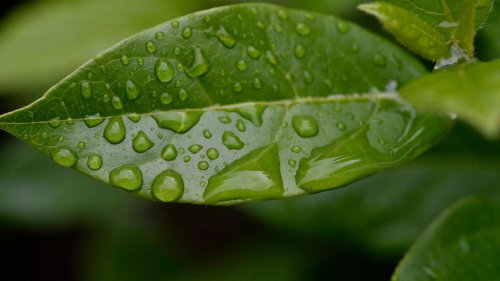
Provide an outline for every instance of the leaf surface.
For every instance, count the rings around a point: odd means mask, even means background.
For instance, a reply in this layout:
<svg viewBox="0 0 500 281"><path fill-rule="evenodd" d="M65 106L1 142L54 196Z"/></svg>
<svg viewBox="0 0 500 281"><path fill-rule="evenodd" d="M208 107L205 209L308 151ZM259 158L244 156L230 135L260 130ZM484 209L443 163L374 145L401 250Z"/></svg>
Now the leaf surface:
<svg viewBox="0 0 500 281"><path fill-rule="evenodd" d="M398 267L392 279L393 281L416 280L496 280L500 275L500 267L498 266L500 242L500 203L476 199L467 199L453 206L443 213L438 219L434 221L407 254Z"/></svg>
<svg viewBox="0 0 500 281"><path fill-rule="evenodd" d="M213 9L168 22L123 41L86 64L54 87L41 99L27 107L0 117L0 127L28 142L63 166L75 168L101 181L110 183L144 197L167 202L175 201L205 204L226 204L255 199L272 199L318 192L345 185L357 179L409 160L421 153L441 138L449 125L449 119L420 113L391 93L380 93L377 89L393 91L394 84L402 84L424 73L423 66L396 47L351 24L332 17L292 10L264 4L244 4Z"/></svg>
<svg viewBox="0 0 500 281"><path fill-rule="evenodd" d="M461 65L435 73L427 75L412 82L402 88L400 94L406 99L419 108L454 113L468 122L481 131L486 136L492 138L498 137L500 130L500 60L490 62Z"/></svg>

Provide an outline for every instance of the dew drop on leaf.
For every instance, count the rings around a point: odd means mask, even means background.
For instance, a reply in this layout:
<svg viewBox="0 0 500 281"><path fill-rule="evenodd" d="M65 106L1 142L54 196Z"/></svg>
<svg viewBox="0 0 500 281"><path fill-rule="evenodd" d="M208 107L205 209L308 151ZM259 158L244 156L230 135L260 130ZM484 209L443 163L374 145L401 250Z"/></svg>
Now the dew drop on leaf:
<svg viewBox="0 0 500 281"><path fill-rule="evenodd" d="M192 29L191 27L187 27L183 29L182 32L182 37L185 39L189 39L192 35Z"/></svg>
<svg viewBox="0 0 500 281"><path fill-rule="evenodd" d="M227 131L223 133L222 141L223 143L228 149L233 150L239 150L243 148L244 147L244 143L241 140L237 135L230 131Z"/></svg>
<svg viewBox="0 0 500 281"><path fill-rule="evenodd" d="M171 95L167 93L164 93L160 95L160 102L165 105L168 105L172 103L173 99Z"/></svg>
<svg viewBox="0 0 500 281"><path fill-rule="evenodd" d="M212 137L212 133L207 129L206 128L203 132L203 136L208 139L210 139Z"/></svg>
<svg viewBox="0 0 500 281"><path fill-rule="evenodd" d="M244 122L240 119L238 121L237 119L236 128L239 130L237 131L244 132L246 131L246 127Z"/></svg>
<svg viewBox="0 0 500 281"><path fill-rule="evenodd" d="M316 121L313 117L306 115L299 115L293 117L292 125L297 134L302 137L307 138L313 137L317 135L319 131L318 126Z"/></svg>
<svg viewBox="0 0 500 281"><path fill-rule="evenodd" d="M124 55L123 55L120 60L121 60L121 63L126 66L127 65L130 63L130 60L128 56Z"/></svg>
<svg viewBox="0 0 500 281"><path fill-rule="evenodd" d="M301 44L297 44L294 49L294 53L297 58L300 59L304 58L306 51L305 47Z"/></svg>
<svg viewBox="0 0 500 281"><path fill-rule="evenodd" d="M188 149L191 153L196 154L203 149L203 146L198 144L196 144L189 146Z"/></svg>
<svg viewBox="0 0 500 281"><path fill-rule="evenodd" d="M103 159L101 155L96 154L92 154L88 156L87 163L88 168L92 170L97 170L101 169L103 163Z"/></svg>
<svg viewBox="0 0 500 281"><path fill-rule="evenodd" d="M174 171L169 169L159 174L153 181L151 188L151 190L153 197L162 202L171 202L176 201L182 197L184 190L184 182L181 175Z"/></svg>
<svg viewBox="0 0 500 281"><path fill-rule="evenodd" d="M238 82L237 82L233 84L233 88L234 92L238 93L242 92L243 88L242 84Z"/></svg>
<svg viewBox="0 0 500 281"><path fill-rule="evenodd" d="M156 50L156 44L154 42L150 41L148 41L145 46L148 53L154 53Z"/></svg>
<svg viewBox="0 0 500 281"><path fill-rule="evenodd" d="M61 122L60 117L58 117L51 119L49 122L49 126L53 128L58 128L61 124Z"/></svg>
<svg viewBox="0 0 500 281"><path fill-rule="evenodd" d="M132 101L138 98L139 94L139 91L137 87L133 81L129 80L128 79L126 87L127 97L128 101Z"/></svg>
<svg viewBox="0 0 500 281"><path fill-rule="evenodd" d="M173 66L168 62L162 59L159 59L156 64L155 67L155 74L159 81L163 83L171 82L174 77L175 72Z"/></svg>
<svg viewBox="0 0 500 281"><path fill-rule="evenodd" d="M209 159L214 160L218 158L219 156L219 151L217 149L213 148L209 148L206 153Z"/></svg>
<svg viewBox="0 0 500 281"><path fill-rule="evenodd" d="M344 22L338 22L336 25L336 27L337 31L341 34L345 34L349 33L350 29L350 27L348 23Z"/></svg>
<svg viewBox="0 0 500 281"><path fill-rule="evenodd" d="M198 47L193 48L194 52L194 60L191 66L188 70L187 73L190 77L194 78L199 77L209 72L211 67L209 62L205 55L203 53L200 47L196 46Z"/></svg>
<svg viewBox="0 0 500 281"><path fill-rule="evenodd" d="M73 151L69 149L63 148L59 149L57 149L51 153L51 156L54 161L58 164L64 167L69 167L69 168L73 167L77 164L78 160L78 158L77 154Z"/></svg>
<svg viewBox="0 0 500 281"><path fill-rule="evenodd" d="M142 172L137 166L133 165L124 165L112 171L109 175L109 183L115 186L129 191L133 191L137 190L141 188L143 184Z"/></svg>
<svg viewBox="0 0 500 281"><path fill-rule="evenodd" d="M296 31L299 35L304 36L305 36L309 35L311 31L310 27L306 24L302 22L298 22L296 26Z"/></svg>
<svg viewBox="0 0 500 281"><path fill-rule="evenodd" d="M112 144L118 144L122 142L125 138L126 131L125 126L122 119L119 117L112 117L108 122L104 130L104 134L103 135L106 140Z"/></svg>
<svg viewBox="0 0 500 281"><path fill-rule="evenodd" d="M300 153L302 150L303 149L299 146L295 146L291 148L292 152L296 153Z"/></svg>
<svg viewBox="0 0 500 281"><path fill-rule="evenodd" d="M262 83L260 79L259 78L255 78L253 82L253 86L256 90L260 90L262 87Z"/></svg>
<svg viewBox="0 0 500 281"><path fill-rule="evenodd" d="M177 150L174 144L168 144L163 148L162 153L161 155L164 160L168 161L172 161L176 159L177 157Z"/></svg>
<svg viewBox="0 0 500 281"><path fill-rule="evenodd" d="M207 170L209 167L209 163L206 161L200 161L198 164L198 168L201 170Z"/></svg>
<svg viewBox="0 0 500 281"><path fill-rule="evenodd" d="M154 146L154 144L147 135L143 131L139 131L139 133L135 137L132 142L134 151L138 152L136 153L141 153L145 152Z"/></svg>
<svg viewBox="0 0 500 281"><path fill-rule="evenodd" d="M98 114L94 114L96 115L93 115L85 117L84 121L87 126L87 127L92 128L97 126L104 122L104 118L100 117L100 115Z"/></svg>
<svg viewBox="0 0 500 281"><path fill-rule="evenodd" d="M160 31L155 34L155 38L158 40L162 40L164 37L164 33Z"/></svg>
<svg viewBox="0 0 500 281"><path fill-rule="evenodd" d="M248 62L242 59L237 62L236 66L238 70L243 71L247 69L248 67Z"/></svg>
<svg viewBox="0 0 500 281"><path fill-rule="evenodd" d="M175 20L171 22L171 27L175 29L179 28L179 22L176 20Z"/></svg>
<svg viewBox="0 0 500 281"><path fill-rule="evenodd" d="M232 119L230 117L226 116L221 116L220 118L219 116L219 121L224 124L228 124L232 122Z"/></svg>
<svg viewBox="0 0 500 281"><path fill-rule="evenodd" d="M89 81L82 81L81 84L81 94L84 98L88 99L92 97L92 89L90 84Z"/></svg>
<svg viewBox="0 0 500 281"><path fill-rule="evenodd" d="M190 156L184 156L183 161L187 163L188 162L190 162L191 158Z"/></svg>
<svg viewBox="0 0 500 281"><path fill-rule="evenodd" d="M387 65L387 60L384 55L383 55L379 53L374 56L374 62L377 66L382 67L388 66Z"/></svg>
<svg viewBox="0 0 500 281"><path fill-rule="evenodd" d="M253 46L249 46L247 49L247 54L250 58L255 59L256 59L260 58L261 54L259 50Z"/></svg>
<svg viewBox="0 0 500 281"><path fill-rule="evenodd" d="M113 108L117 110L121 110L123 107L121 100L119 97L115 96L112 100L112 104Z"/></svg>

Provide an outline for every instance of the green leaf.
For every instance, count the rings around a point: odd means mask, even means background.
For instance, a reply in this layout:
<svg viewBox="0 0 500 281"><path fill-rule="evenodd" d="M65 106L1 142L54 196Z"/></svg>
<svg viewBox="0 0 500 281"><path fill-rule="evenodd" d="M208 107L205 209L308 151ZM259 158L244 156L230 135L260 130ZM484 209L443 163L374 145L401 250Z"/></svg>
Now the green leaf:
<svg viewBox="0 0 500 281"><path fill-rule="evenodd" d="M83 66L49 91L43 98L27 107L0 117L0 127L24 140L63 166L75 168L95 178L147 198L153 198L165 202L177 201L204 204L226 204L255 199L271 199L317 192L342 186L383 169L408 161L424 151L441 138L449 125L449 119L418 113L396 95L377 91L404 83L422 74L424 70L418 62L394 46L353 25L330 16L319 15L262 4L244 4L208 10L169 22L127 39Z"/></svg>
<svg viewBox="0 0 500 281"><path fill-rule="evenodd" d="M359 5L360 9L377 17L388 30L395 35L400 42L414 52L428 59L436 61L451 59L452 64L462 56L466 58L474 56L474 39L476 32L484 23L493 6L494 0L443 0L438 3L434 0L419 0L415 1L401 0L383 0L383 1Z"/></svg>
<svg viewBox="0 0 500 281"><path fill-rule="evenodd" d="M400 94L418 108L443 112L455 113L481 131L486 136L492 138L498 137L500 130L500 60L487 63L478 63L461 65L422 77L412 82L405 86L400 90Z"/></svg>
<svg viewBox="0 0 500 281"><path fill-rule="evenodd" d="M500 203L472 198L465 200L455 205L442 214L439 218L434 221L407 254L398 267L392 279L393 281L416 280L497 280L500 275L500 268L498 264L500 257Z"/></svg>
<svg viewBox="0 0 500 281"><path fill-rule="evenodd" d="M200 7L197 1L145 0L140 2L131 0L82 0L70 1L56 0L50 1L38 0L15 11L6 18L0 26L0 60L2 64L0 71L0 91L4 94L25 94L33 96L37 96L71 71L102 50L111 46L124 37L174 17L187 13Z"/></svg>

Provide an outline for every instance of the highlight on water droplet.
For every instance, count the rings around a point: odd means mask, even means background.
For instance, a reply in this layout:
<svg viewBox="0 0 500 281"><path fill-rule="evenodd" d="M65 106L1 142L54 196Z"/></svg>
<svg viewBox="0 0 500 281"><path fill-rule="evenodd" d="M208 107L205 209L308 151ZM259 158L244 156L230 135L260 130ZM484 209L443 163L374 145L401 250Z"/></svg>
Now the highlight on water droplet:
<svg viewBox="0 0 500 281"><path fill-rule="evenodd" d="M101 155L97 154L92 154L88 156L87 161L87 165L89 169L93 170L97 170L101 169L103 163L103 159Z"/></svg>
<svg viewBox="0 0 500 281"><path fill-rule="evenodd" d="M182 196L184 192L184 182L182 176L178 173L173 170L169 169L159 174L153 181L151 188L151 192L154 198L162 202L171 202L179 200Z"/></svg>
<svg viewBox="0 0 500 281"><path fill-rule="evenodd" d="M294 116L292 121L292 125L296 133L300 136L305 138L309 138L313 137L317 135L319 131L318 126L316 120L312 117L308 115L297 115L295 116Z"/></svg>
<svg viewBox="0 0 500 281"><path fill-rule="evenodd" d="M232 150L239 150L243 148L244 146L244 144L238 136L234 133L230 131L226 131L223 133L222 140L223 144L229 149Z"/></svg>
<svg viewBox="0 0 500 281"><path fill-rule="evenodd" d="M84 98L88 99L92 97L92 89L90 84L89 81L82 81L81 84L81 94Z"/></svg>
<svg viewBox="0 0 500 281"><path fill-rule="evenodd" d="M104 134L103 135L106 140L112 144L118 144L122 142L125 138L126 133L126 129L122 119L119 117L112 117L108 122L104 130Z"/></svg>
<svg viewBox="0 0 500 281"><path fill-rule="evenodd" d="M109 175L109 182L110 184L128 191L135 191L141 188L143 184L142 172L138 166L134 165L124 165L112 171Z"/></svg>
<svg viewBox="0 0 500 281"><path fill-rule="evenodd" d="M143 131L139 131L139 133L134 138L132 144L133 142L133 150L138 153L142 153L145 152L150 149L154 146L154 144L147 135Z"/></svg>
<svg viewBox="0 0 500 281"><path fill-rule="evenodd" d="M171 64L171 63L163 59L158 59L158 60L155 66L155 74L158 80L163 83L167 83L173 80L175 73L174 67Z"/></svg>
<svg viewBox="0 0 500 281"><path fill-rule="evenodd" d="M51 153L51 158L58 164L64 167L72 168L72 167L76 166L77 162L78 162L78 158L77 154L73 151L69 149L64 148L60 148L55 150Z"/></svg>

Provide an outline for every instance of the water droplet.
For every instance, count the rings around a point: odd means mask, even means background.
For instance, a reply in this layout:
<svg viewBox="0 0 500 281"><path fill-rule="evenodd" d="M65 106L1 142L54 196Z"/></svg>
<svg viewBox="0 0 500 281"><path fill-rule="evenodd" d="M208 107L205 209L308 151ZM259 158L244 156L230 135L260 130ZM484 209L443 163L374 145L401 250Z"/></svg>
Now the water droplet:
<svg viewBox="0 0 500 281"><path fill-rule="evenodd" d="M228 149L233 150L239 150L243 148L244 147L244 143L241 140L237 135L230 131L227 131L223 133L222 141L223 143Z"/></svg>
<svg viewBox="0 0 500 281"><path fill-rule="evenodd" d="M289 16L287 12L283 10L279 10L278 13L278 15L279 19L284 20L282 21L288 20Z"/></svg>
<svg viewBox="0 0 500 281"><path fill-rule="evenodd" d="M154 146L154 144L150 139L143 131L139 131L139 133L135 137L133 140L133 148L135 152L140 153L146 152L148 150Z"/></svg>
<svg viewBox="0 0 500 281"><path fill-rule="evenodd" d="M387 65L387 61L385 57L381 54L376 54L374 57L374 62L377 66L382 67L386 67Z"/></svg>
<svg viewBox="0 0 500 281"><path fill-rule="evenodd" d="M237 130L241 132L245 132L246 131L246 127L244 122L240 119L239 119L236 124L236 126Z"/></svg>
<svg viewBox="0 0 500 281"><path fill-rule="evenodd" d="M164 94L161 94L160 98L160 102L165 105L168 105L172 103L173 99L171 95L167 93L162 93Z"/></svg>
<svg viewBox="0 0 500 281"><path fill-rule="evenodd" d="M160 82L165 83L169 82L173 79L175 74L174 67L168 62L162 59L159 59L156 64L155 67L155 72L156 76Z"/></svg>
<svg viewBox="0 0 500 281"><path fill-rule="evenodd" d="M180 55L181 53L181 49L178 47L177 46L174 50L174 54L176 55Z"/></svg>
<svg viewBox="0 0 500 281"><path fill-rule="evenodd" d="M275 25L274 26L274 30L278 33L284 32L283 31L283 27L281 25L277 24Z"/></svg>
<svg viewBox="0 0 500 281"><path fill-rule="evenodd" d="M303 149L299 146L295 146L291 148L292 152L296 153L300 153L302 150Z"/></svg>
<svg viewBox="0 0 500 281"><path fill-rule="evenodd" d="M188 92L184 89L180 89L178 93L178 96L181 101L186 101L189 97L189 96Z"/></svg>
<svg viewBox="0 0 500 281"><path fill-rule="evenodd" d="M162 40L164 37L164 33L160 31L155 34L155 38L158 40Z"/></svg>
<svg viewBox="0 0 500 281"><path fill-rule="evenodd" d="M207 31L208 36L212 37L214 36L227 48L232 48L236 45L236 41L234 39L226 30L223 26L220 26L218 30L214 31L212 27L208 32Z"/></svg>
<svg viewBox="0 0 500 281"><path fill-rule="evenodd" d="M78 146L79 149L85 149L86 147L86 143L84 142L79 142L77 146Z"/></svg>
<svg viewBox="0 0 500 281"><path fill-rule="evenodd" d="M103 135L106 140L112 144L118 144L122 142L125 138L126 131L125 126L122 119L118 117L112 117L108 122L104 130L104 134Z"/></svg>
<svg viewBox="0 0 500 281"><path fill-rule="evenodd" d="M346 124L342 122L337 122L337 128L340 130L346 130L347 128Z"/></svg>
<svg viewBox="0 0 500 281"><path fill-rule="evenodd" d="M154 53L156 50L156 44L154 42L150 41L148 41L145 46L147 51L147 52L152 53Z"/></svg>
<svg viewBox="0 0 500 281"><path fill-rule="evenodd" d="M88 99L92 97L92 89L90 83L87 81L82 81L81 84L81 93L82 97Z"/></svg>
<svg viewBox="0 0 500 281"><path fill-rule="evenodd" d="M208 60L203 53L200 47L198 46L194 48L193 47L194 55L194 59L192 64L190 68L188 69L187 74L192 78L200 77L210 71L210 64Z"/></svg>
<svg viewBox="0 0 500 281"><path fill-rule="evenodd" d="M302 137L307 138L313 137L317 135L319 130L318 131L318 127L317 123L313 117L306 115L298 115L293 117L292 125L297 134Z"/></svg>
<svg viewBox="0 0 500 281"><path fill-rule="evenodd" d="M264 28L266 27L264 23L260 21L259 20L256 24L258 28L262 29L266 29Z"/></svg>
<svg viewBox="0 0 500 281"><path fill-rule="evenodd" d="M51 156L54 161L58 164L64 167L69 167L69 168L73 167L77 164L78 160L78 157L76 153L71 150L63 148L56 150L52 152Z"/></svg>
<svg viewBox="0 0 500 281"><path fill-rule="evenodd" d="M232 122L232 119L230 117L226 116L221 116L223 117L219 117L219 121L224 124L228 124Z"/></svg>
<svg viewBox="0 0 500 281"><path fill-rule="evenodd" d="M144 60L140 57L139 57L136 59L138 64L141 66L145 65L144 64Z"/></svg>
<svg viewBox="0 0 500 281"><path fill-rule="evenodd" d="M242 59L237 62L236 66L238 70L243 71L247 69L248 67L248 62L245 60Z"/></svg>
<svg viewBox="0 0 500 281"><path fill-rule="evenodd" d="M210 139L212 137L212 133L208 130L206 128L203 132L204 137L208 139Z"/></svg>
<svg viewBox="0 0 500 281"><path fill-rule="evenodd" d="M84 119L85 125L86 123L87 127L92 128L97 126L104 122L104 118L100 117L100 115L98 114L94 115L88 116Z"/></svg>
<svg viewBox="0 0 500 281"><path fill-rule="evenodd" d="M219 151L217 149L213 148L209 148L206 153L209 159L214 160L218 158L219 156Z"/></svg>
<svg viewBox="0 0 500 281"><path fill-rule="evenodd" d="M45 132L41 134L41 138L43 139L47 139L49 135L47 135L49 134Z"/></svg>
<svg viewBox="0 0 500 281"><path fill-rule="evenodd" d="M112 104L113 108L115 108L117 110L121 110L123 107L122 103L119 97L115 96L112 100Z"/></svg>
<svg viewBox="0 0 500 281"><path fill-rule="evenodd" d="M184 192L184 182L181 175L173 170L169 169L159 174L153 181L151 188L151 190L153 197L162 202L171 202L176 201L181 198Z"/></svg>
<svg viewBox="0 0 500 281"><path fill-rule="evenodd" d="M250 58L255 59L256 59L260 58L261 54L259 50L252 46L249 46L246 51L247 51L247 54Z"/></svg>
<svg viewBox="0 0 500 281"><path fill-rule="evenodd" d="M289 166L293 168L295 168L297 164L297 161L292 159L289 159L288 162Z"/></svg>
<svg viewBox="0 0 500 281"><path fill-rule="evenodd" d="M69 118L64 122L68 125L74 125L75 122L74 121L72 118Z"/></svg>
<svg viewBox="0 0 500 281"><path fill-rule="evenodd" d="M172 161L176 159L177 157L177 150L174 144L167 144L163 149L161 155L164 160L168 161Z"/></svg>
<svg viewBox="0 0 500 281"><path fill-rule="evenodd" d="M200 161L198 164L198 168L201 170L207 170L209 167L209 163L206 161Z"/></svg>
<svg viewBox="0 0 500 281"><path fill-rule="evenodd" d="M175 132L180 133L184 133L190 130L199 120L203 112L196 111L180 112L174 112L168 111L170 112L160 112L152 114L152 116L157 122L159 127L161 128L173 130Z"/></svg>
<svg viewBox="0 0 500 281"><path fill-rule="evenodd" d="M171 27L175 29L179 28L179 22L176 20L175 20L171 22Z"/></svg>
<svg viewBox="0 0 500 281"><path fill-rule="evenodd" d="M126 66L127 65L130 63L130 60L128 56L124 55L121 57L121 63Z"/></svg>
<svg viewBox="0 0 500 281"><path fill-rule="evenodd" d="M57 128L61 125L61 121L59 117L58 117L51 119L49 122L49 126L53 128Z"/></svg>
<svg viewBox="0 0 500 281"><path fill-rule="evenodd" d="M273 65L277 65L279 64L277 59L275 55L270 51L266 51L266 54L265 54L268 61Z"/></svg>
<svg viewBox="0 0 500 281"><path fill-rule="evenodd" d="M109 176L109 183L113 185L129 191L135 191L141 188L143 184L142 172L137 166L133 165L124 165L112 171Z"/></svg>
<svg viewBox="0 0 500 281"><path fill-rule="evenodd" d="M127 118L133 122L136 123L140 121L141 119L141 115L136 113L131 113L127 115Z"/></svg>
<svg viewBox="0 0 500 281"><path fill-rule="evenodd" d="M203 19L205 23L209 23L211 21L212 17L209 15L205 15Z"/></svg>
<svg viewBox="0 0 500 281"><path fill-rule="evenodd" d="M102 99L104 103L108 103L110 99L108 94L106 94L102 97L104 98Z"/></svg>
<svg viewBox="0 0 500 281"><path fill-rule="evenodd" d="M300 59L304 58L305 54L306 54L306 50L304 46L301 44L299 44L295 46L294 53L297 58Z"/></svg>
<svg viewBox="0 0 500 281"><path fill-rule="evenodd" d="M189 146L189 148L188 148L191 153L196 154L203 149L203 146L198 144L194 144L194 145Z"/></svg>
<svg viewBox="0 0 500 281"><path fill-rule="evenodd" d="M192 28L190 27L185 27L182 31L182 37L185 39L187 39L191 37L192 35Z"/></svg>
<svg viewBox="0 0 500 281"><path fill-rule="evenodd" d="M97 170L101 169L103 163L103 159L101 155L96 154L92 154L88 156L87 163L88 168L92 170Z"/></svg>
<svg viewBox="0 0 500 281"><path fill-rule="evenodd" d="M242 92L243 88L242 84L238 82L237 82L233 84L233 88L234 92L238 93Z"/></svg>
<svg viewBox="0 0 500 281"><path fill-rule="evenodd" d="M259 78L255 78L253 82L253 87L257 90L261 89L262 87L262 83L260 79Z"/></svg>
<svg viewBox="0 0 500 281"><path fill-rule="evenodd" d="M139 95L139 91L137 87L134 83L133 81L129 80L128 79L126 89L127 95L127 99L131 101L132 101L138 98Z"/></svg>
<svg viewBox="0 0 500 281"><path fill-rule="evenodd" d="M190 156L185 156L183 159L183 161L187 163L188 162L190 162L191 158Z"/></svg>
<svg viewBox="0 0 500 281"><path fill-rule="evenodd" d="M305 71L304 74L304 81L308 84L312 84L314 82L314 78L310 72L309 71Z"/></svg>
<svg viewBox="0 0 500 281"><path fill-rule="evenodd" d="M233 110L235 112L245 119L251 122L256 126L259 127L261 126L263 121L262 119L262 115L266 108L265 106L244 106L246 107L237 108Z"/></svg>
<svg viewBox="0 0 500 281"><path fill-rule="evenodd" d="M304 36L305 36L309 35L311 31L310 27L306 24L302 22L298 22L296 26L296 31L299 35Z"/></svg>
<svg viewBox="0 0 500 281"><path fill-rule="evenodd" d="M348 23L344 22L339 22L336 24L336 28L338 32L342 34L346 34L350 31L350 27Z"/></svg>

